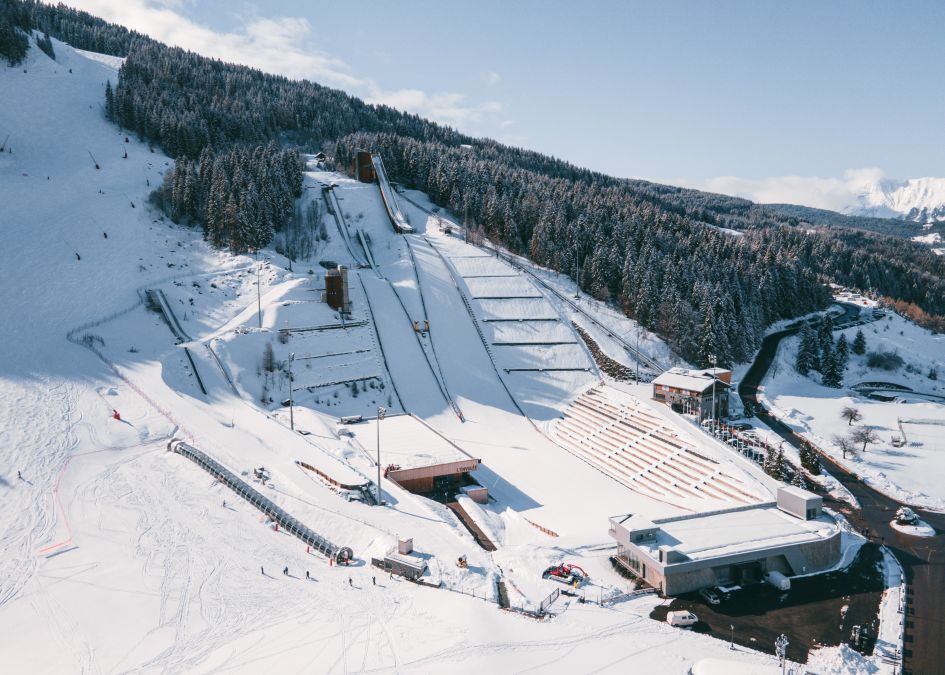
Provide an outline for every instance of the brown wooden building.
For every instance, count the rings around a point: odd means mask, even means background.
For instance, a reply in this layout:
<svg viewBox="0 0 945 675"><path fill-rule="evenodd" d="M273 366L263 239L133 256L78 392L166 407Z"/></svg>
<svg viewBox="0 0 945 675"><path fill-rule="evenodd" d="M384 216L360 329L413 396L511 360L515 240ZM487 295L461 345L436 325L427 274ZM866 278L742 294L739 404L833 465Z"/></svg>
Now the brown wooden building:
<svg viewBox="0 0 945 675"><path fill-rule="evenodd" d="M372 159L371 153L367 151L359 150L354 157L352 171L358 181L367 183L376 182L377 178Z"/></svg>
<svg viewBox="0 0 945 675"><path fill-rule="evenodd" d="M671 406L677 412L696 415L699 420L714 417L718 418L727 416L729 411L729 391L731 387L731 371L719 368L712 368L691 370L680 368L673 368L666 371L653 380L653 399Z"/></svg>

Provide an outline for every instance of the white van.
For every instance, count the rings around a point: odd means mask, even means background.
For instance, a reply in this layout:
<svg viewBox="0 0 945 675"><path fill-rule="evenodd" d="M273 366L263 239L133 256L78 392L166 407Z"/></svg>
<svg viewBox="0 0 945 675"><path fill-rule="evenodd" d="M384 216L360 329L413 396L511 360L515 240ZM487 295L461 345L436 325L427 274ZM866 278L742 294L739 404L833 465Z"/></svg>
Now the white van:
<svg viewBox="0 0 945 675"><path fill-rule="evenodd" d="M673 611L669 611L666 618L667 623L672 626L687 627L692 626L698 622L698 617L694 614L685 610L675 610Z"/></svg>
<svg viewBox="0 0 945 675"><path fill-rule="evenodd" d="M765 582L777 589L781 591L788 591L791 587L790 579L783 574L777 571L770 571L765 574L764 577Z"/></svg>

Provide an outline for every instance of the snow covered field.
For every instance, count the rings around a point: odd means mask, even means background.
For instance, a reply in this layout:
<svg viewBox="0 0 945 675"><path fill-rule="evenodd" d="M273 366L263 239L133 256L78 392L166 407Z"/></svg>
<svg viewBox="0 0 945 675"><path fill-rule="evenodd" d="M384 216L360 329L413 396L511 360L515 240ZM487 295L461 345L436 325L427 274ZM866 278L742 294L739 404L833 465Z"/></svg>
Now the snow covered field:
<svg viewBox="0 0 945 675"><path fill-rule="evenodd" d="M259 260L212 250L196 229L174 225L148 209L145 200L171 161L103 120L104 82L115 79L115 59L87 58L56 41L56 63L34 48L21 68L0 68L0 137L9 134L11 151L0 156L4 275L0 275L0 334L4 347L0 376L0 646L7 672L217 671L458 672L535 669L562 672L686 672L698 659L722 659L756 671L775 666L773 657L728 649L728 644L647 619L657 597L642 597L603 607L562 597L551 608L554 620L539 622L496 608L495 579L505 578L513 604L533 606L557 586L539 575L550 562L575 561L591 573L588 599L606 597L627 587L610 567L607 516L635 509L664 516L679 512L616 483L549 440L518 412L516 402L540 420L556 414L598 377L585 351L569 346L573 365L589 369L563 373L505 373L502 367L541 361L542 348L525 345L517 356L497 356L500 342L565 342L573 333L551 303L541 306L551 320L547 329L488 328L489 306L473 304L470 317L451 268L469 247L434 230L408 241L392 233L376 187L314 170L307 173L305 199L321 199L319 184L334 180L345 222L364 234L378 268L352 271L353 316L344 328L319 298L324 260L355 266L356 258L334 225L311 261L293 266L271 250ZM303 461L342 481L373 478L373 459L355 439L337 433L338 415L372 412L376 405L410 409L484 464L475 475L495 499L485 506L462 502L499 548L484 552L447 508L383 481L388 507L353 502L296 462ZM329 566L190 461L165 449L171 437L185 437L321 535L354 549L359 563L347 569ZM363 561L386 552L402 536L412 536L441 590L380 576ZM283 366L294 353L295 423L307 436L289 430L289 411L281 405L289 381L281 366L268 374L262 366L266 343ZM189 341L177 346L169 326L143 302L146 289L162 289ZM405 208L419 233L427 231L425 218ZM253 482L251 469L265 465L269 480ZM421 336L412 326L424 319L431 327ZM515 306L493 310L522 317ZM453 564L466 554L468 570ZM515 293L532 291L515 280Z"/></svg>
<svg viewBox="0 0 945 675"><path fill-rule="evenodd" d="M865 356L851 354L842 389L823 387L815 379L799 375L794 368L799 338L795 336L783 341L763 387L763 396L773 412L872 485L898 499L929 508L945 509L945 386L940 379L929 379L928 374L933 369L941 376L945 375L945 336L934 334L893 313L888 313L883 319L861 327L866 338L867 352L895 352L903 358L903 366L891 371L868 367ZM873 428L879 434L879 442L844 459L833 438L847 434L851 427L840 415L842 409L849 406L857 408L864 417L860 423ZM902 447L894 447L892 440L900 437L900 421L907 443ZM851 345L858 329L854 327L841 331ZM872 392L893 400L884 401L866 397ZM868 385L865 389L853 389L858 385Z"/></svg>

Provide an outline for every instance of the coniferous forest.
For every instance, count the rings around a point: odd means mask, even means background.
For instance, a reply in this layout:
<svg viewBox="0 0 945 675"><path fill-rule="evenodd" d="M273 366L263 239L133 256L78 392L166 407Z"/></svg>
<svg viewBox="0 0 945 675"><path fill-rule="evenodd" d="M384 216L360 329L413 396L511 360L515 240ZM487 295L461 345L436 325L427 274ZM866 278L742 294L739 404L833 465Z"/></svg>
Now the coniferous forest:
<svg viewBox="0 0 945 675"><path fill-rule="evenodd" d="M711 353L724 365L749 359L769 323L824 308L830 297L824 282L832 281L883 295L931 327L945 328L945 260L904 238L837 226L834 218L807 211L804 218L736 198L598 174L546 155L466 136L452 129L386 106L370 105L341 91L211 59L162 44L79 11L32 2L0 0L0 57L17 62L20 29L34 28L80 48L126 57L115 84L106 91L105 113L124 129L160 147L177 162L154 195L154 202L176 221L200 224L212 244L241 252L265 246L291 222L301 187L300 151L326 150L340 170L347 168L357 148L381 152L391 179L422 191L494 241L541 264L574 276L578 269L581 288L599 298L613 302L663 338L685 359L705 365Z"/></svg>

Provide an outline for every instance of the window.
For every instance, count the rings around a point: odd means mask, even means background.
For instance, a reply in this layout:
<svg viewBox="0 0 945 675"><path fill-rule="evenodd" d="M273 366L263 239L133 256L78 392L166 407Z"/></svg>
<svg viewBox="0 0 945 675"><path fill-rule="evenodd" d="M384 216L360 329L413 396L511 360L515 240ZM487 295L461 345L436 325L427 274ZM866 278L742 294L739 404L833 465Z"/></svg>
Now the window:
<svg viewBox="0 0 945 675"><path fill-rule="evenodd" d="M621 546L618 549L618 556L626 566L638 573L641 573L641 565L639 559L634 551Z"/></svg>

